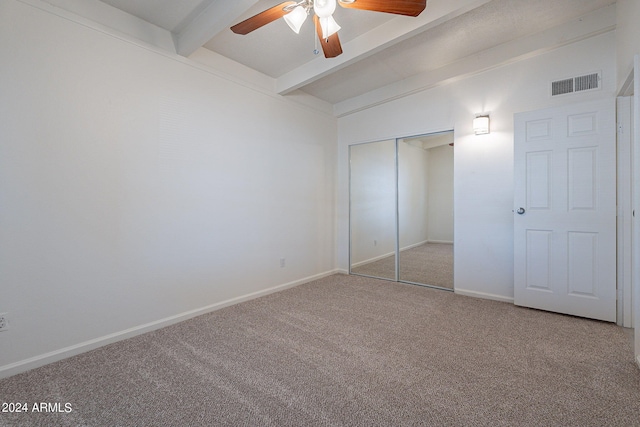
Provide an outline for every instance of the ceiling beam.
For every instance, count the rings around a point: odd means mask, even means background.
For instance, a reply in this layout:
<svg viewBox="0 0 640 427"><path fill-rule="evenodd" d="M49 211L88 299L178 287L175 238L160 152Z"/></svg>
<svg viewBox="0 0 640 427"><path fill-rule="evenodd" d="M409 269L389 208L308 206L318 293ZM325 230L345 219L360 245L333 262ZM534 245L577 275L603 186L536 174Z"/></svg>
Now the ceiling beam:
<svg viewBox="0 0 640 427"><path fill-rule="evenodd" d="M541 32L519 38L487 49L436 69L410 77L338 103L334 105L334 113L335 117L341 117L398 99L448 83L491 70L511 63L547 53L566 45L615 30L616 26L616 5L612 4Z"/></svg>
<svg viewBox="0 0 640 427"><path fill-rule="evenodd" d="M419 16L410 20L401 17L393 19L348 42L343 44L343 54L335 58L329 59L318 57L279 77L276 82L276 90L278 94L284 95L313 82L327 75L420 33L490 2L492 0L429 0L425 11Z"/></svg>
<svg viewBox="0 0 640 427"><path fill-rule="evenodd" d="M212 0L209 6L200 14L184 29L174 36L177 53L183 56L189 56L202 46L217 34L223 30L229 28L235 21L240 16L259 1L257 0Z"/></svg>

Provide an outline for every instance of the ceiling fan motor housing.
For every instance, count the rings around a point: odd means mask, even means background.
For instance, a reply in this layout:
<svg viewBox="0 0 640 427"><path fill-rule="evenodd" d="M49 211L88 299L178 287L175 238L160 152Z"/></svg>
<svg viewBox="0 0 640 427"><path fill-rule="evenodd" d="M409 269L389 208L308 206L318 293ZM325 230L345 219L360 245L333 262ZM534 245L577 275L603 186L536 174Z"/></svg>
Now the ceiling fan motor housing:
<svg viewBox="0 0 640 427"><path fill-rule="evenodd" d="M336 8L336 0L314 0L314 11L316 15L320 18L327 18L333 14Z"/></svg>

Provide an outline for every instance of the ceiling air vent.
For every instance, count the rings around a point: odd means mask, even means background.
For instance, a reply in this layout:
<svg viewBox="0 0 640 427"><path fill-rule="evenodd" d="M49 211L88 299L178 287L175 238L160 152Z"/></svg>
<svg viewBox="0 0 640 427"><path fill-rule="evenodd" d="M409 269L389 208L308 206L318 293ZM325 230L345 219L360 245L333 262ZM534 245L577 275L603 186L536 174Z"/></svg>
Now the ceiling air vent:
<svg viewBox="0 0 640 427"><path fill-rule="evenodd" d="M556 96L561 95L590 90L599 89L600 85L601 77L599 73L590 74L572 78L560 80L552 82L551 88L552 90L552 96Z"/></svg>

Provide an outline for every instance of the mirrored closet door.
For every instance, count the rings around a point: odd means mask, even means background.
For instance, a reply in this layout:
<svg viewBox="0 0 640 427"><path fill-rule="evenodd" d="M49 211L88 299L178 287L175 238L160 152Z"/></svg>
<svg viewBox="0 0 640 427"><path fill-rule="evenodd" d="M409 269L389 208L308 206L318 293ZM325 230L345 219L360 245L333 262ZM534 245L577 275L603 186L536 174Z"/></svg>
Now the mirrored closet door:
<svg viewBox="0 0 640 427"><path fill-rule="evenodd" d="M356 274L448 289L453 289L453 131L350 146L351 181L350 190L350 226L351 231L350 254L350 272Z"/></svg>
<svg viewBox="0 0 640 427"><path fill-rule="evenodd" d="M453 131L423 136L398 139L398 205L399 277L400 281L453 289Z"/></svg>
<svg viewBox="0 0 640 427"><path fill-rule="evenodd" d="M396 280L396 164L396 140L388 140L350 146L350 273L374 277Z"/></svg>

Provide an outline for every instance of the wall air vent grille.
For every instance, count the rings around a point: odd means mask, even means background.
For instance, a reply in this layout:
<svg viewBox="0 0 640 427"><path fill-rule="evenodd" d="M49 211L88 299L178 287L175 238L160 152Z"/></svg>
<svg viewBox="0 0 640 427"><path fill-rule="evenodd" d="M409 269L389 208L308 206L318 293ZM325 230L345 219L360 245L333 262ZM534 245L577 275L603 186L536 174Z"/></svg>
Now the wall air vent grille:
<svg viewBox="0 0 640 427"><path fill-rule="evenodd" d="M574 92L574 78L568 79L552 82L552 96L560 95Z"/></svg>
<svg viewBox="0 0 640 427"><path fill-rule="evenodd" d="M563 95L578 92L599 89L600 87L601 77L599 73L593 73L591 74L585 75L572 78L555 81L552 82L551 88L552 96Z"/></svg>
<svg viewBox="0 0 640 427"><path fill-rule="evenodd" d="M599 75L596 73L578 77L575 78L575 92L581 91L595 89L599 88Z"/></svg>

